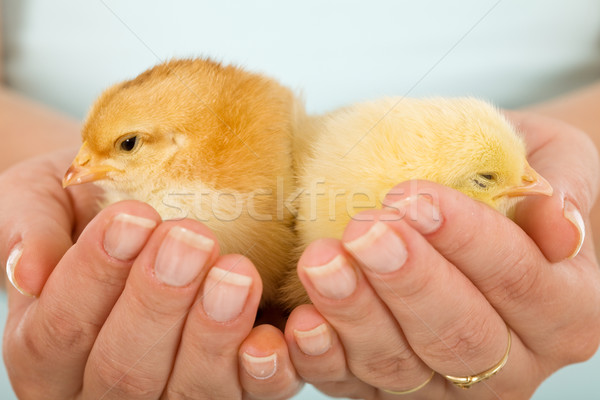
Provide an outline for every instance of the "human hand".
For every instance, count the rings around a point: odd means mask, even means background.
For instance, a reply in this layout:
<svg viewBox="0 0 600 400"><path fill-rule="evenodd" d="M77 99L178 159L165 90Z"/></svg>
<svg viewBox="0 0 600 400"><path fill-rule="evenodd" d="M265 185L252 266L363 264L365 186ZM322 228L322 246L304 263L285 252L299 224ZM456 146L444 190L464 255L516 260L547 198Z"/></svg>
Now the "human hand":
<svg viewBox="0 0 600 400"><path fill-rule="evenodd" d="M6 261L9 255L19 258L18 267L7 270L7 277L22 293L31 296L39 295L48 277L58 262L87 224L99 210L97 203L100 192L96 186L88 185L63 190L61 183L62 176L74 153L74 149L51 153L19 163L0 174L0 187L4 193L0 200L0 244L0 257ZM17 262L9 265L16 266Z"/></svg>
<svg viewBox="0 0 600 400"><path fill-rule="evenodd" d="M553 197L528 198L519 205L514 222L483 205L447 188L428 182L406 182L399 185L386 197L384 210L360 213L348 226L341 241L329 239L314 242L307 248L299 262L298 273L314 305L300 306L290 314L285 333L292 359L300 376L326 393L336 396L356 396L364 398L398 398L384 390L403 391L427 385L403 398L477 398L528 398L545 378L562 366L587 359L597 350L600 336L600 274L589 232L577 253L584 231L579 220L586 223L598 189L598 158L593 146L584 134L559 122L527 114L509 113L510 117L525 134L532 166L551 182L555 190ZM506 365L494 376L465 390L449 383L443 375L463 377L478 375L503 359L508 347L507 325L511 333L512 343Z"/></svg>
<svg viewBox="0 0 600 400"><path fill-rule="evenodd" d="M63 170L51 168L63 155L56 155L15 168L0 177L0 187L23 184L0 198L1 235L4 239L0 246L0 254L5 261L10 250L22 251L20 258L13 255L10 264L16 265L17 282L33 292L39 287L38 297L25 296L8 286L9 314L3 343L5 364L18 398L73 398L178 398L186 396L236 398L286 398L299 389L300 382L291 365L282 333L269 325L252 328L261 293L260 279L253 265L245 257L233 255L219 256L218 244L210 231L200 223L188 220L163 222L151 207L137 202L119 203L104 210L91 221L79 236L79 228L95 212L84 208L84 194L71 201L61 195L60 178ZM95 196L88 193L90 207Z"/></svg>

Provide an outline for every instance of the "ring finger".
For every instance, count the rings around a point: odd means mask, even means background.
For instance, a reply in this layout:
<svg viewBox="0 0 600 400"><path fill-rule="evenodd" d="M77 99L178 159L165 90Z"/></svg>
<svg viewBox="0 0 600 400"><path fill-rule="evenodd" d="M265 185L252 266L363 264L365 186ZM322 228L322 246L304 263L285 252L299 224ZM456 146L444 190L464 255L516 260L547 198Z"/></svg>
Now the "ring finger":
<svg viewBox="0 0 600 400"><path fill-rule="evenodd" d="M461 377L477 376L506 359L506 353L510 346L506 324L481 293L461 272L437 252L424 238L401 219L395 218L387 212L373 211L365 214L361 220L352 220L344 234L344 246L349 249L373 288L400 324L412 348L427 365L440 374ZM524 348L515 343L510 356L514 359L525 357Z"/></svg>

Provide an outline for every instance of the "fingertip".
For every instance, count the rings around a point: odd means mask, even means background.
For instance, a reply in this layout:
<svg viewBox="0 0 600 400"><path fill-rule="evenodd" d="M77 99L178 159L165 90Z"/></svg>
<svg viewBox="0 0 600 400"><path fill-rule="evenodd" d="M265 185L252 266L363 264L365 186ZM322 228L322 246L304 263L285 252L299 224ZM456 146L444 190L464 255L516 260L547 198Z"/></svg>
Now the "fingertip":
<svg viewBox="0 0 600 400"><path fill-rule="evenodd" d="M345 253L342 244L339 240L330 238L322 238L310 243L304 251L298 262L298 266L308 266L323 265L329 262L337 256ZM299 274L302 270L302 268L298 268Z"/></svg>
<svg viewBox="0 0 600 400"><path fill-rule="evenodd" d="M274 351L281 350L281 347L283 335L280 330L269 324L263 324L254 327L244 342L240 347L239 352L240 355L245 352L255 356L265 356L269 355Z"/></svg>
<svg viewBox="0 0 600 400"><path fill-rule="evenodd" d="M213 265L219 257L220 251L220 247L219 242L212 230L202 223L198 221L186 218L182 220L165 220L156 229L152 236L151 241L160 242L174 229L177 230L186 230L209 240L213 242L210 256L206 263L208 265Z"/></svg>
<svg viewBox="0 0 600 400"><path fill-rule="evenodd" d="M285 333L292 332L290 331L296 329L303 330L310 329L321 323L326 322L324 318L312 304L304 304L295 308L290 314L287 321Z"/></svg>
<svg viewBox="0 0 600 400"><path fill-rule="evenodd" d="M586 227L581 213L578 209L572 202L567 199L565 199L563 210L563 215L572 225L576 233L577 241L573 251L569 254L568 258L572 258L576 257L579 253L582 247L585 240Z"/></svg>
<svg viewBox="0 0 600 400"><path fill-rule="evenodd" d="M308 357L315 357L320 356L326 353L332 348L334 340L332 328L316 309L313 305L302 305L293 310L288 320L284 334L292 355L298 353Z"/></svg>
<svg viewBox="0 0 600 400"><path fill-rule="evenodd" d="M40 295L48 278L59 261L72 244L71 237L58 226L49 224L48 226L40 226L38 230L29 230L23 233L19 241L12 246L6 264L7 277L14 288L22 294L31 297L36 297Z"/></svg>
<svg viewBox="0 0 600 400"><path fill-rule="evenodd" d="M258 289L262 290L262 283L258 271L250 259L243 255L237 254L227 254L219 257L213 267L217 267L221 269L251 278L254 284L258 285Z"/></svg>
<svg viewBox="0 0 600 400"><path fill-rule="evenodd" d="M551 197L538 196L525 199L518 205L515 214L514 220L534 241L547 260L554 263L576 256L581 248L585 237L585 226L579 209L574 203L561 193L556 193Z"/></svg>
<svg viewBox="0 0 600 400"><path fill-rule="evenodd" d="M209 270L202 286L200 294L203 310L207 317L219 323L245 324L248 320L252 320L256 313L262 292L262 282L256 269L249 259L241 255L229 254L219 258L213 267ZM251 323L247 328L250 329Z"/></svg>
<svg viewBox="0 0 600 400"><path fill-rule="evenodd" d="M285 336L287 341L290 355L298 374L306 381L313 384L341 381L348 377L347 362L343 347L335 330L313 305L302 305L293 310L286 324Z"/></svg>
<svg viewBox="0 0 600 400"><path fill-rule="evenodd" d="M134 200L125 200L110 205L105 208L98 213L99 216L105 213L115 214L120 213L127 213L132 214L149 219L156 221L158 224L161 220L161 218L157 211L151 206L148 204L140 201Z"/></svg>
<svg viewBox="0 0 600 400"><path fill-rule="evenodd" d="M20 286L16 276L16 268L20 261L23 254L23 249L24 247L22 242L19 242L13 246L9 253L6 264L6 270L7 278L10 284L20 293L26 296L35 297L31 294L30 294L24 289Z"/></svg>
<svg viewBox="0 0 600 400"><path fill-rule="evenodd" d="M456 192L455 190L431 181L416 179L400 182L387 193L382 202L384 208L388 208L395 209L394 204L403 201L407 198L418 196L427 198L429 200L434 204L438 204L441 196L445 196L448 191Z"/></svg>
<svg viewBox="0 0 600 400"><path fill-rule="evenodd" d="M253 396L259 398L289 398L299 391L302 386L302 382L298 376L290 359L286 342L281 331L273 326L264 324L254 328L239 348L240 379L245 390Z"/></svg>
<svg viewBox="0 0 600 400"><path fill-rule="evenodd" d="M146 244L155 228L161 223L160 217L156 211L147 204L135 201L126 201L113 204L100 211L87 225L82 231L74 245L74 250L81 254L94 255L107 262L130 264L138 255Z"/></svg>
<svg viewBox="0 0 600 400"><path fill-rule="evenodd" d="M296 347L296 338L295 331L308 331L318 326L323 323L327 323L325 319L312 304L303 304L293 309L286 322L284 334L289 347Z"/></svg>
<svg viewBox="0 0 600 400"><path fill-rule="evenodd" d="M102 243L102 247L107 254L114 259L126 262L131 261L138 255L148 240L155 228L160 224L161 220L157 212L149 206L139 202L129 201L112 205L101 211L98 215L89 225L90 229L86 228L82 234L83 237L87 237L94 228L98 225L98 238Z"/></svg>
<svg viewBox="0 0 600 400"><path fill-rule="evenodd" d="M352 242L360 237L363 237L371 228L375 224L379 222L387 222L400 221L404 217L388 208L383 210L370 210L359 213L358 215L349 222L344 231L342 237L342 243L346 244Z"/></svg>
<svg viewBox="0 0 600 400"><path fill-rule="evenodd" d="M322 239L314 242L308 246L298 264L298 276L311 300L319 303L323 301L331 302L335 302L346 299L352 295L356 290L358 279L357 272L351 263L349 254L344 250L340 241L335 239Z"/></svg>

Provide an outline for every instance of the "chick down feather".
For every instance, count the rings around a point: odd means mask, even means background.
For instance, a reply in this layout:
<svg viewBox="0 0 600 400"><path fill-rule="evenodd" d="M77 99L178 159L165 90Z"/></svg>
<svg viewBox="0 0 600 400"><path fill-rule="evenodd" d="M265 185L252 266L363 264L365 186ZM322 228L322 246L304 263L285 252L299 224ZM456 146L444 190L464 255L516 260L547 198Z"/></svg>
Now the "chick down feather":
<svg viewBox="0 0 600 400"><path fill-rule="evenodd" d="M152 205L164 219L193 218L206 224L216 235L222 253L237 253L247 256L256 266L263 281L263 303L275 303L283 276L292 261L292 249L296 246L292 211L282 200L290 195L294 186L292 167L292 139L297 119L304 115L303 107L290 90L271 79L233 66L227 66L205 59L172 60L154 67L133 79L118 84L105 91L93 105L82 130L83 145L63 181L64 185L93 181L106 190L104 206L125 199L136 199Z"/></svg>
<svg viewBox="0 0 600 400"><path fill-rule="evenodd" d="M552 190L549 184L527 164L525 143L517 131L495 107L483 101L471 98L435 98L427 99L385 98L351 106L306 121L295 139L294 160L297 172L297 185L302 194L298 197L296 226L299 242L298 255L314 240L325 237L340 238L351 217L361 210L381 207L382 198L399 182L418 179L429 180L455 189L494 208L508 217L520 196L531 194L551 194ZM282 295L290 308L309 301L294 269L290 273Z"/></svg>

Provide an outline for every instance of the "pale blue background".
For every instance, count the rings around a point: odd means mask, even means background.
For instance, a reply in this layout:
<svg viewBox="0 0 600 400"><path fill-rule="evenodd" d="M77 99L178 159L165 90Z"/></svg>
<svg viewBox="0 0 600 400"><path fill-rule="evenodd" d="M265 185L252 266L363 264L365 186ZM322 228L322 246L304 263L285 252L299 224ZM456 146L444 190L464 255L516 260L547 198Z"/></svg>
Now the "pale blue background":
<svg viewBox="0 0 600 400"><path fill-rule="evenodd" d="M431 96L473 95L491 100L504 107L514 107L548 98L600 78L600 2L596 0L538 0L388 1L330 1L306 0L301 2L263 1L250 2L115 0L3 0L6 72L7 83L30 96L82 119L94 97L110 84L135 75L161 60L172 57L207 55L226 62L233 62L275 77L304 95L309 112L322 112L351 102L388 95ZM593 360L561 370L541 387L534 399L600 399L600 354ZM10 398L11 393L4 371L0 371L3 386L1 398ZM314 399L321 398L307 387L298 398Z"/></svg>

